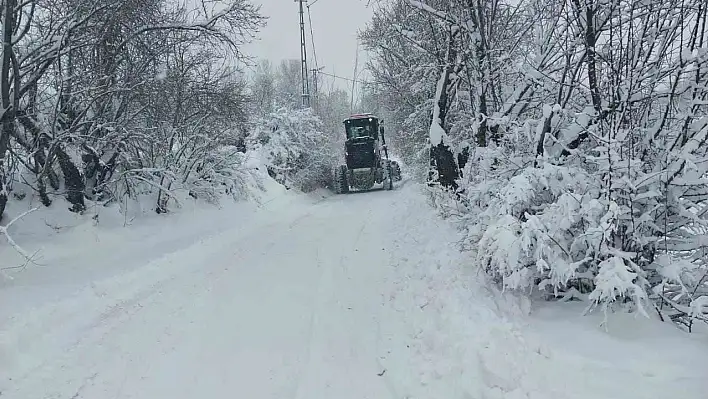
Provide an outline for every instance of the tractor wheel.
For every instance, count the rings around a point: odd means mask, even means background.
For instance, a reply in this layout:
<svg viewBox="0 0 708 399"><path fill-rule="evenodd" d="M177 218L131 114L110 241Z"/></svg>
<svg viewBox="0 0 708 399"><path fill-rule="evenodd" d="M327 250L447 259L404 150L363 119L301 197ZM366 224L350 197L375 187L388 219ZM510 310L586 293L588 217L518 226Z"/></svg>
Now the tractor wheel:
<svg viewBox="0 0 708 399"><path fill-rule="evenodd" d="M392 174L393 172L393 168L390 161L386 160L384 163L384 174L383 172L384 178L383 183L384 189L388 191L393 189L393 178Z"/></svg>
<svg viewBox="0 0 708 399"><path fill-rule="evenodd" d="M402 180L400 164L399 163L395 161L391 161L392 172L392 176L394 181L400 181Z"/></svg>
<svg viewBox="0 0 708 399"><path fill-rule="evenodd" d="M347 169L346 165L340 165L335 169L334 176L334 190L336 194L341 194L349 192L349 185L347 175Z"/></svg>

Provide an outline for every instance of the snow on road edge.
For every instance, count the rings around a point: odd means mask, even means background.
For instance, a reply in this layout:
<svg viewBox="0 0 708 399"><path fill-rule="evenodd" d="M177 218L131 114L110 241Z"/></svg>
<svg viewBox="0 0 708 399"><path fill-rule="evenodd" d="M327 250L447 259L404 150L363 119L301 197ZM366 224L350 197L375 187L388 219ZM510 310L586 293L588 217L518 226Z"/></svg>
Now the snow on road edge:
<svg viewBox="0 0 708 399"><path fill-rule="evenodd" d="M636 323L621 315L613 318L619 330L610 335L597 325L598 317L585 317L575 308L547 310L542 321L531 310L531 303L521 295L499 292L470 262L471 256L459 250L460 235L452 224L433 215L423 195L410 197L404 205L412 217L399 220L400 248L420 248L419 257L397 266L399 278L389 299L396 313L402 313L414 333L405 345L386 355L403 363L409 354L416 360L409 363L416 369L417 377L409 382L411 398L540 399L662 399L668 397L687 399L703 399L708 386L704 373L708 368L708 346L704 337L688 337L665 323ZM395 380L405 380L405 373L400 371Z"/></svg>
<svg viewBox="0 0 708 399"><path fill-rule="evenodd" d="M388 296L390 320L407 320L407 326L389 326L390 330L382 332L386 350L382 362L401 397L422 398L492 398L495 392L512 394L522 391L521 382L522 371L515 363L523 354L523 350L514 350L514 356L510 355L514 342L521 338L502 314L494 311L497 305L489 294L462 270L466 258L455 245L459 238L458 232L446 222L434 215L417 186L411 185L410 190L416 192L400 205L408 210L405 216L396 221L399 225L398 248L402 262L391 266L397 269L398 280L392 282L392 291ZM406 342L392 342L397 330L413 332ZM408 363L415 371L412 377L409 370L390 369ZM469 324L470 320L481 324Z"/></svg>
<svg viewBox="0 0 708 399"><path fill-rule="evenodd" d="M20 307L20 301L29 300L28 294L36 291L24 290L22 285L4 288L0 293L2 299L0 315L5 315L0 322L0 395L3 383L10 383L5 378L22 378L41 366L45 360L60 357L62 348L74 348L83 340L83 332L92 330L104 324L108 319L119 320L122 313L134 311L144 299L158 292L173 280L193 273L196 279L202 271L200 266L209 263L205 255L222 252L239 239L239 235L256 234L261 230L270 228L287 220L296 220L310 214L321 201L289 194L271 197L270 207L261 207L261 211L256 211L250 206L236 206L222 213L222 218L238 218L247 222L248 228L238 229L222 227L199 234L199 230L188 236L188 244L178 234L167 237L187 244L179 249L162 252L160 248L141 260L142 252L136 257L123 256L136 262L133 266L101 264L102 267L115 266L89 279L80 274L74 276L77 282L67 287L61 284L57 287L46 281L37 288L49 290L59 288L51 300L35 301ZM118 259L125 244L130 247L128 239L122 238L112 250L118 252ZM71 272L85 272L90 265L84 264ZM60 259L56 252L48 251L51 260ZM12 283L19 281L29 285L37 283L19 278ZM113 254L101 253L103 259L113 259ZM113 232L115 240L120 232ZM85 317L94 314L98 317Z"/></svg>

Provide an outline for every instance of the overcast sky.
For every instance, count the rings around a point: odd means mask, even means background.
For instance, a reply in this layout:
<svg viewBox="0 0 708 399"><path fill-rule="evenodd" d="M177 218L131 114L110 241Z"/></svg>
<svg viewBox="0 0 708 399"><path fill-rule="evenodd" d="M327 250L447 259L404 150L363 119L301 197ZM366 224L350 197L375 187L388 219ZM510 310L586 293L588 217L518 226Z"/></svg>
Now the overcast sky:
<svg viewBox="0 0 708 399"><path fill-rule="evenodd" d="M324 66L324 72L349 78L353 76L357 45L357 32L365 27L372 15L372 9L366 6L368 0L308 0L312 22L317 63L320 67ZM268 24L261 32L257 41L247 46L244 50L252 56L269 59L275 63L287 58L300 59L300 48L298 3L293 0L253 0L254 4L262 4L261 13L269 17ZM305 18L308 58L308 68L312 69L315 65L307 9L305 7ZM366 52L360 47L359 58L360 72L366 59ZM351 82L336 80L337 86L344 88L351 87ZM333 79L325 76L325 81L329 86Z"/></svg>

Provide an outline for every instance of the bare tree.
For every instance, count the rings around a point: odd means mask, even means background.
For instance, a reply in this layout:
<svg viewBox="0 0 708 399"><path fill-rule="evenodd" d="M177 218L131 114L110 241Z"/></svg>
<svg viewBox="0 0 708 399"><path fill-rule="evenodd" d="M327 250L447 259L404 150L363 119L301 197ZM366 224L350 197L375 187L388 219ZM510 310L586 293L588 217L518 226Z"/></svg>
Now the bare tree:
<svg viewBox="0 0 708 399"><path fill-rule="evenodd" d="M160 125L162 116L147 116L146 111L155 103L172 99L158 98L161 89L154 84L175 52L198 54L208 47L213 56L202 61L211 63L209 77L217 80L218 90L232 90L238 86L226 63L250 61L240 51L240 46L251 39L263 22L257 7L244 0L236 0L224 5L206 1L191 8L160 0L102 1L68 0L31 0L20 3L13 1L3 2L3 28L8 37L3 53L4 64L0 75L3 106L3 132L0 138L0 216L8 198L8 182L12 180L7 161L8 151L14 146L32 157L15 156L25 170L37 176L35 188L45 205L51 204L50 194L63 191L74 212L81 212L85 207L85 199L108 201L116 199L116 171L123 180L134 178L143 183L160 187L160 171L147 176L125 172L136 165L147 171L155 154L142 148L142 143L151 142L152 126ZM244 123L245 113L234 112L234 123ZM198 102L191 105L213 110L214 103ZM228 97L232 101L246 101L240 94ZM184 92L173 92L169 95L184 96ZM54 192L48 193L47 181Z"/></svg>

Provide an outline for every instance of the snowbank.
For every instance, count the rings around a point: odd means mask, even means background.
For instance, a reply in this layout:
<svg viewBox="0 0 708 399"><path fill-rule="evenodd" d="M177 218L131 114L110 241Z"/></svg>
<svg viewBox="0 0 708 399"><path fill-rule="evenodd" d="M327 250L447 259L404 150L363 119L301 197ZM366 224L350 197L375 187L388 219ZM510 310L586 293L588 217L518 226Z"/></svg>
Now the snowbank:
<svg viewBox="0 0 708 399"><path fill-rule="evenodd" d="M0 306L0 324L9 311L15 312L23 308L36 306L66 295L93 281L128 272L148 261L201 241L206 241L224 231L262 221L266 217L271 217L272 211L290 205L312 203L328 195L323 189L306 195L295 195L269 177L257 153L251 153L245 167L252 170L247 199L237 201L224 197L218 206L183 195L180 207L170 213L158 215L154 211L154 197L145 198L143 203L133 201L126 206L90 207L82 216L68 211L67 203L58 199L49 209L33 202L31 196L23 201L10 201L7 211L7 221L28 210L37 207L36 211L25 216L10 227L9 234L24 251L32 255L31 262L6 243L5 237L0 237L0 305L12 299L13 307Z"/></svg>
<svg viewBox="0 0 708 399"><path fill-rule="evenodd" d="M400 249L411 254L395 266L400 276L390 297L393 307L390 319L407 321L407 326L399 326L398 331L412 331L406 342L389 342L393 349L386 355L390 364L406 364L414 370L412 376L405 370L389 370L393 380L404 381L397 389L402 397L431 398L534 399L662 399L672 397L703 399L708 388L705 372L708 368L708 334L699 331L689 336L672 324L645 319L635 314L610 314L604 329L602 312L583 317L584 306L548 304L533 310L528 300L515 294L498 292L477 267L470 266L468 255L459 251L460 234L446 222L430 216L417 216L399 220ZM401 205L412 215L429 215L420 200L409 200Z"/></svg>

